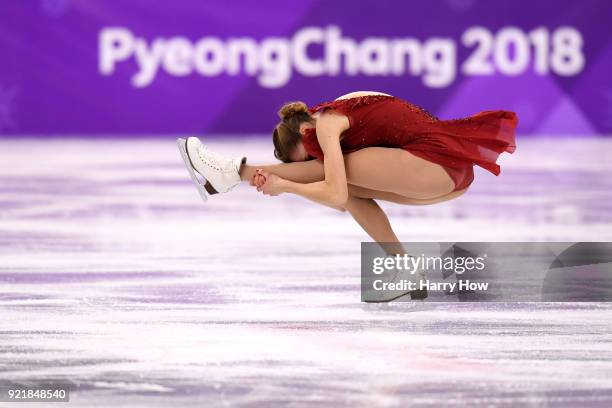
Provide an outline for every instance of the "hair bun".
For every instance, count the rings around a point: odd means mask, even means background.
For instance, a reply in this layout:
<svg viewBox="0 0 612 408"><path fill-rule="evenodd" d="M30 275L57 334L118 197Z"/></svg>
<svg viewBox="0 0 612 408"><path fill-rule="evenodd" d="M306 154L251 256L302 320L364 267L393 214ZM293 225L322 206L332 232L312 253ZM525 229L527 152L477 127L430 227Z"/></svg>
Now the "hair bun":
<svg viewBox="0 0 612 408"><path fill-rule="evenodd" d="M309 114L307 105L304 102L298 101L294 102L285 103L278 112L279 117L284 120L296 114L301 113L305 113Z"/></svg>

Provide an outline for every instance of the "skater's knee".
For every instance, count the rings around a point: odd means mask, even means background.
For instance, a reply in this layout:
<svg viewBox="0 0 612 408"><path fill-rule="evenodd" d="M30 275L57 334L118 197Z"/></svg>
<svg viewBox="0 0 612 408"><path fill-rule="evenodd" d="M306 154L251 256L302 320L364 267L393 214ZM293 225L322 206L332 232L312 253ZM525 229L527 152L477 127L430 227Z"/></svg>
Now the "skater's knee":
<svg viewBox="0 0 612 408"><path fill-rule="evenodd" d="M357 196L349 194L347 201L343 204L334 208L336 208L340 211L347 212L345 211L351 212L354 207L359 205L359 201L363 199Z"/></svg>

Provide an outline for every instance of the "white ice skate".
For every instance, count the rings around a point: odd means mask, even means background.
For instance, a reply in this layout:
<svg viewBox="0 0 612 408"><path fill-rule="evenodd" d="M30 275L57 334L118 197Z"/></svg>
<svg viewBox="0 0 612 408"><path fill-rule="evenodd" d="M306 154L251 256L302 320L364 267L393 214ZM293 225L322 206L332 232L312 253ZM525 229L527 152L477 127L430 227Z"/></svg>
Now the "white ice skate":
<svg viewBox="0 0 612 408"><path fill-rule="evenodd" d="M205 185L206 181L200 180L196 174L195 170L191 164L189 157L186 150L186 139L178 138L177 143L178 148L187 170L199 194L205 203L208 199L207 193L205 189Z"/></svg>
<svg viewBox="0 0 612 408"><path fill-rule="evenodd" d="M405 301L409 300L416 301L422 301L429 296L426 290L420 290L420 282L426 280L426 273L421 267L413 273L405 269L397 269L396 267L375 278L379 280L383 283L392 283L396 284L402 282L412 282L417 289L412 291L392 290L374 290L373 288L366 290L363 294L363 300L367 303L382 303L396 301Z"/></svg>
<svg viewBox="0 0 612 408"><path fill-rule="evenodd" d="M240 178L239 171L242 164L246 163L246 157L240 157L233 159L227 159L205 147L197 137L190 137L185 140L181 138L177 139L177 144L186 167L200 195L204 201L207 201L209 195L215 194L221 192L228 192L240 182ZM198 175L202 176L204 180L199 180Z"/></svg>

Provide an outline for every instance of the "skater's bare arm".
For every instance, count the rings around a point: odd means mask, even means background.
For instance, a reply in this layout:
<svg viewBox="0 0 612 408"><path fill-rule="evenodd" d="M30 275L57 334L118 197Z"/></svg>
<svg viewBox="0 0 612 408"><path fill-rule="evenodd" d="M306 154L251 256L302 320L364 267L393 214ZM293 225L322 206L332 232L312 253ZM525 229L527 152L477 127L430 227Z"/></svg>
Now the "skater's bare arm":
<svg viewBox="0 0 612 408"><path fill-rule="evenodd" d="M280 178L274 174L270 173L263 169L257 169L255 174L253 178L250 182L250 185L255 186L258 191L263 191L263 187L266 183L267 179L275 179L277 183L282 183L281 178ZM346 211L345 207L339 206L334 206L324 202L318 201L313 201L319 204L324 205L342 212ZM277 195L275 194L269 194L272 195Z"/></svg>
<svg viewBox="0 0 612 408"><path fill-rule="evenodd" d="M318 140L324 155L324 164L325 180L311 183L297 183L287 180L280 180L282 191L297 194L309 199L335 207L340 207L344 205L348 198L348 192L346 174L343 155L340 144L340 135L348 126L348 120L345 116L332 113L324 113L317 121L316 131Z"/></svg>

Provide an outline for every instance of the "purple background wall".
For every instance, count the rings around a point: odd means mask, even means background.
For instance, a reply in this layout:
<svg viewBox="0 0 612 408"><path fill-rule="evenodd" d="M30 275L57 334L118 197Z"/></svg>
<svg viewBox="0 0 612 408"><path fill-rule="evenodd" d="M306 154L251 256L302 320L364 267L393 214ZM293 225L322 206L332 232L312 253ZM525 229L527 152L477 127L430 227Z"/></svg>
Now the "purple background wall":
<svg viewBox="0 0 612 408"><path fill-rule="evenodd" d="M494 108L516 110L521 120L519 129L522 134L599 135L612 133L612 82L609 77L612 64L612 2L604 0L543 0L499 1L471 0L403 1L231 1L206 2L195 0L168 2L133 0L119 2L88 0L0 1L0 135L110 134L219 133L268 133L277 121L276 110L285 101L302 100L311 105L357 90L378 90L415 102L443 118L455 118ZM375 51L352 73L342 66L336 76L326 64L323 73L309 76L292 64L290 78L273 85L262 84L260 65L248 70L243 66L232 76L225 65L220 73L205 75L194 68L195 59L182 63L179 56L168 64L188 69L182 76L161 67L147 84L134 85L133 80L140 69L133 54L115 62L113 72L101 72L101 33L106 28L121 28L142 39L145 47L180 36L192 48L203 38L213 37L212 43L224 47L234 38L250 37L260 53L259 65L264 62L264 43L273 36L289 42L295 34L308 27L323 31L332 26L338 27L343 38L350 38L360 45L365 38L379 38L387 47L392 39L414 38L421 46L422 59L437 38L456 49L454 58L439 54L438 62L446 57L447 69L457 70L434 87L423 80L428 69L390 73L376 63L386 58ZM491 73L465 72L465 60L474 56L476 45L463 38L478 25L484 27L494 40L491 53L485 53ZM306 49L309 61L319 61L332 46L315 42ZM583 44L563 45L568 39L558 31L568 26L580 36ZM539 28L550 41L537 54L533 31ZM206 54L201 72L212 69L216 57L229 51L225 48L216 55ZM517 64L521 54L516 41L527 41L527 59ZM567 59L583 58L583 64L558 57L569 46L571 55ZM116 52L119 42L107 43L106 53Z"/></svg>

